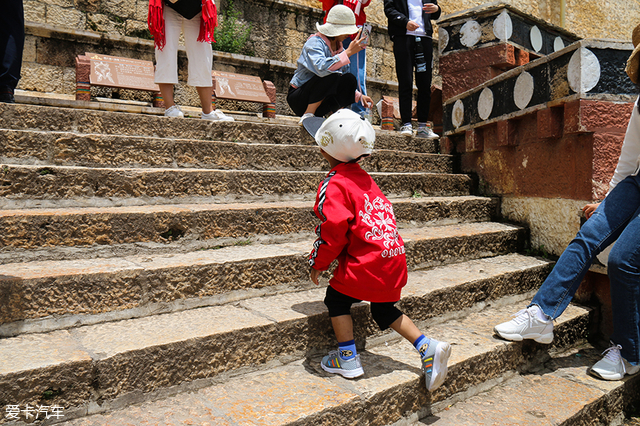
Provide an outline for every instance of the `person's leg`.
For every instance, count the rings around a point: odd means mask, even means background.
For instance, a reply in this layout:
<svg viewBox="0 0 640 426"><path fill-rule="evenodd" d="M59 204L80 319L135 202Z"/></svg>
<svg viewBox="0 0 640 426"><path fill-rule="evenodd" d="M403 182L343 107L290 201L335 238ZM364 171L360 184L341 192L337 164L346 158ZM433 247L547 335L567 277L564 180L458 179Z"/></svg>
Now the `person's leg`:
<svg viewBox="0 0 640 426"><path fill-rule="evenodd" d="M338 351L332 351L321 360L321 367L326 371L332 373L339 374L347 378L353 378L358 377L364 374L356 348L353 333L353 325L352 318L350 314L351 304L360 302L360 300L352 298L341 293L329 286L327 290L324 302L328 309L335 335L338 341Z"/></svg>
<svg viewBox="0 0 640 426"><path fill-rule="evenodd" d="M546 315L553 320L562 314L572 299L594 258L618 238L636 212L637 206L629 202L629 193L634 191L633 177L629 177L618 184L614 189L605 199L594 213L584 224L576 236L561 255L552 271L537 292L529 306L538 305Z"/></svg>
<svg viewBox="0 0 640 426"><path fill-rule="evenodd" d="M167 7L163 12L164 19L166 44L162 50L155 48L156 66L154 80L159 87L167 113L175 112L176 116L181 116L175 103L173 91L174 85L178 83L178 70L177 63L178 43L182 28L180 17L175 11Z"/></svg>
<svg viewBox="0 0 640 426"><path fill-rule="evenodd" d="M448 367L447 363L451 353L451 346L447 343L427 338L415 325L412 320L395 307L395 302L391 303L371 303L371 313L374 320L382 330L391 328L414 345L421 358L422 368L425 379L427 390L432 391L441 385L444 381L448 371Z"/></svg>
<svg viewBox="0 0 640 426"><path fill-rule="evenodd" d="M414 37L410 36L395 36L393 43L393 50L396 66L396 72L398 84L399 102L399 106L401 118L403 124L411 123L412 115L413 85L413 75L414 61L413 57L414 51Z"/></svg>
<svg viewBox="0 0 640 426"><path fill-rule="evenodd" d="M433 47L431 38L426 37L422 37L421 40L424 54L427 65L427 70L424 72L415 72L416 86L418 90L417 99L417 117L419 125L424 125L428 120L431 98L432 68Z"/></svg>
<svg viewBox="0 0 640 426"><path fill-rule="evenodd" d="M638 365L640 361L640 177L636 177L624 180L625 186L626 203L636 206L636 211L632 214L632 218L622 232L615 243L609 255L608 264L608 273L610 280L610 290L612 302L613 328L612 342L621 346L621 356L633 365ZM635 183L635 187L632 191L630 183Z"/></svg>
<svg viewBox="0 0 640 426"><path fill-rule="evenodd" d="M18 83L21 76L21 69L25 35L24 28L24 21L23 0L8 0L3 3L3 13L0 17L0 102L14 102L14 91Z"/></svg>
<svg viewBox="0 0 640 426"><path fill-rule="evenodd" d="M513 320L497 325L493 330L504 339L519 341L525 339L531 339L547 344L553 340L553 320L562 314L570 302L596 256L618 238L636 212L638 206L629 202L630 193L635 190L634 177L628 177L616 186L584 225L562 254L551 272L537 292L527 308L519 312Z"/></svg>
<svg viewBox="0 0 640 426"><path fill-rule="evenodd" d="M363 95L367 95L366 84L366 49L364 49L355 54L350 57L350 73L356 77L357 84L356 89L360 91ZM353 102L350 108L355 112L362 115L367 109L359 102ZM349 37L343 41L343 47L346 49L352 41Z"/></svg>
<svg viewBox="0 0 640 426"><path fill-rule="evenodd" d="M334 112L338 110L349 106L355 102L355 94L357 82L356 81L356 77L349 73L345 74L336 74L338 80L330 87L325 87L326 96L322 102L315 111L315 115L321 117Z"/></svg>
<svg viewBox="0 0 640 426"><path fill-rule="evenodd" d="M640 241L638 237L640 233L640 190L633 196L628 198L630 202L635 202L638 207L632 219L614 244L608 259L608 273L610 280L610 289L613 319L613 333L611 337L611 345L604 353L604 357L589 369L589 373L597 377L607 380L622 380L626 374L632 375L640 371L639 345L640 341Z"/></svg>
<svg viewBox="0 0 640 426"><path fill-rule="evenodd" d="M341 74L333 73L328 76L324 77L315 76L301 86L297 88L290 87L287 99L288 104L297 116L301 116L306 113L313 113L317 115L316 111L326 97L330 95L335 94L340 76Z"/></svg>

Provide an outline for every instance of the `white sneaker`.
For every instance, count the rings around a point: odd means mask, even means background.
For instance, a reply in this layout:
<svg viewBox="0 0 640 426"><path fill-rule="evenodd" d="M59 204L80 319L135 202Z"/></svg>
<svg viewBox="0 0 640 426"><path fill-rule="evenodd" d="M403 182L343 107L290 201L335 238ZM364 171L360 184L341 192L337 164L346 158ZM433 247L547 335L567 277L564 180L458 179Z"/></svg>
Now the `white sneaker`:
<svg viewBox="0 0 640 426"><path fill-rule="evenodd" d="M227 116L221 111L216 109L207 114L203 113L201 113L201 119L213 121L234 121L234 118Z"/></svg>
<svg viewBox="0 0 640 426"><path fill-rule="evenodd" d="M419 127L416 133L416 137L421 138L437 138L439 137L431 128L427 127Z"/></svg>
<svg viewBox="0 0 640 426"><path fill-rule="evenodd" d="M306 113L302 115L299 121L299 124L302 124L305 119L310 117L314 117L316 115L312 113Z"/></svg>
<svg viewBox="0 0 640 426"><path fill-rule="evenodd" d="M183 118L184 114L181 110L177 105L174 105L169 108L165 110L164 115L166 117L176 117Z"/></svg>
<svg viewBox="0 0 640 426"><path fill-rule="evenodd" d="M603 352L604 357L589 369L589 373L605 380L620 380L624 378L625 374L634 375L640 370L640 366L635 366L628 363L625 359L621 357L620 350L622 347L611 342L611 346Z"/></svg>
<svg viewBox="0 0 640 426"><path fill-rule="evenodd" d="M408 136L412 136L413 134L413 129L411 124L406 124L402 126L401 125L400 131L401 135Z"/></svg>
<svg viewBox="0 0 640 426"><path fill-rule="evenodd" d="M513 320L500 324L494 327L494 332L504 339L515 341L521 341L524 339L532 339L539 343L548 344L552 342L553 338L553 320L542 320L536 315L537 306L531 306L515 314Z"/></svg>

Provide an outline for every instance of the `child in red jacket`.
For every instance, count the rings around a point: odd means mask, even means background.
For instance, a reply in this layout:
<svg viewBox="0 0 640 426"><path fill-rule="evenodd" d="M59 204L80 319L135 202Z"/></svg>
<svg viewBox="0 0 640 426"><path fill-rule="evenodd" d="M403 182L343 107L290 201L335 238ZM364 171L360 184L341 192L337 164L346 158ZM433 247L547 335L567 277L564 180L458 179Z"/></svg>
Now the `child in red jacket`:
<svg viewBox="0 0 640 426"><path fill-rule="evenodd" d="M420 353L427 390L432 391L443 383L447 373L447 364L451 351L450 344L425 337L408 317L393 305L400 299L401 290L408 280L404 243L398 232L392 206L373 180L359 165L357 161L371 154L374 145L375 131L369 122L350 110L341 109L326 120L314 135L325 159L330 163L331 170L319 187L314 210L322 222L316 228L317 239L309 258L311 280L318 286L318 276L337 258L338 264L330 281L324 302L327 307L339 345L339 350L331 352L323 358L321 365L325 371L339 374L347 378L355 378L364 374L353 336L353 325L350 310L352 304L363 300L371 302L371 315L382 330L391 328L410 341Z"/></svg>

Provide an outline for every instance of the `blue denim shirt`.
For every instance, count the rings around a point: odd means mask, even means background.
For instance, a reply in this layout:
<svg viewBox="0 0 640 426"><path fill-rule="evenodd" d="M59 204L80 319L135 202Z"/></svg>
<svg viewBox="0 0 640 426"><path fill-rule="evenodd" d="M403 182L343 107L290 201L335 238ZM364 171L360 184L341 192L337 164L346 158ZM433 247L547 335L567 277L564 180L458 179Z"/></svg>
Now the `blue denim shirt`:
<svg viewBox="0 0 640 426"><path fill-rule="evenodd" d="M320 33L316 33L307 40L297 61L297 68L291 81L290 84L296 88L300 87L314 76L324 77L336 72L345 74L349 72L349 60L342 46L335 52L331 51L328 39Z"/></svg>

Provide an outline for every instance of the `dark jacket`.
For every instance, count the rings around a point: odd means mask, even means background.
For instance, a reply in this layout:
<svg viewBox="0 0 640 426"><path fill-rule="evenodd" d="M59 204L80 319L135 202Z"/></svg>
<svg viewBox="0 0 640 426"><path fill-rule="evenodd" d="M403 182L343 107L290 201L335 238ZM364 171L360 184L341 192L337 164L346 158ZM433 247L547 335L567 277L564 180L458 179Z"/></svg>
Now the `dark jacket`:
<svg viewBox="0 0 640 426"><path fill-rule="evenodd" d="M384 12L388 19L388 32L392 39L397 35L406 35L407 30L406 26L409 21L409 16L407 0L384 0ZM430 20L437 20L441 15L441 9L439 6L439 10L435 13L429 14L423 12L423 18L425 26L425 31L427 36L431 37L433 33L433 28ZM437 5L438 4L437 0L430 0L430 2Z"/></svg>

